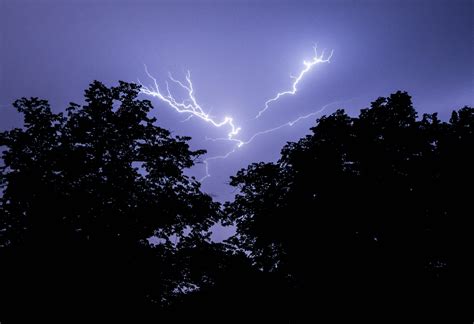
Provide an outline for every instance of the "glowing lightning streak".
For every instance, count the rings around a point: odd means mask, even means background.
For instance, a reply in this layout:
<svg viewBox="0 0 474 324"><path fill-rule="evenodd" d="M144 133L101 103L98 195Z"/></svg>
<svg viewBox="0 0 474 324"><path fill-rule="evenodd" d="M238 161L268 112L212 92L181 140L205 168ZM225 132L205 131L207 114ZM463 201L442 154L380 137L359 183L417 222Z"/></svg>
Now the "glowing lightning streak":
<svg viewBox="0 0 474 324"><path fill-rule="evenodd" d="M280 125L276 127L261 131L258 132L251 136L247 141L243 141L238 139L231 139L231 141L237 142L236 146L232 150L227 153L223 155L211 157L204 160L205 168L206 173L204 177L200 179L200 183L201 182L210 177L209 168L209 161L219 159L226 159L232 154L236 152L238 148L251 143L256 137L270 133L271 133L287 126L291 127L302 120L312 117L319 114L332 105L341 103L340 101L336 101L325 105L320 109L316 111L310 113L306 115L300 116L293 120ZM213 141L229 141L229 138L207 138L206 136L206 140Z"/></svg>
<svg viewBox="0 0 474 324"><path fill-rule="evenodd" d="M194 115L190 114L192 115L190 115L185 119L180 122L186 122L190 120L190 118L191 120Z"/></svg>
<svg viewBox="0 0 474 324"><path fill-rule="evenodd" d="M292 77L294 80L291 90L286 91L278 93L276 96L266 101L263 109L259 111L255 119L259 118L269 107L269 104L277 100L281 97L287 95L294 95L298 91L297 87L299 83L307 72L309 72L314 65L324 63L329 63L334 51L331 51L330 55L326 58L324 58L325 50L322 51L321 55L318 56L317 50L317 46L313 46L315 54L311 61L302 61L305 67L300 73L297 77Z"/></svg>
<svg viewBox="0 0 474 324"><path fill-rule="evenodd" d="M227 153L223 155L210 157L203 160L203 162L205 166L205 176L200 179L199 181L202 182L206 179L212 176L210 175L209 170L209 161L213 160L222 159L226 159L238 149L238 146L235 146L232 150Z"/></svg>
<svg viewBox="0 0 474 324"><path fill-rule="evenodd" d="M199 180L202 181L211 176L209 172L209 161L219 159L226 159L239 148L252 142L256 137L276 131L287 126L291 127L300 121L319 114L329 106L337 102L330 103L324 106L319 110L300 117L292 121L287 122L279 126L255 133L246 141L235 138L242 128L235 126L231 117L225 117L223 121L218 122L211 118L209 114L204 111L197 101L194 95L194 90L189 70L186 75L186 84L173 78L169 73L169 79L187 92L188 98L179 103L171 93L168 82L166 82L166 87L167 93L163 94L160 90L157 80L149 72L145 64L145 71L148 77L154 82L154 86L146 87L139 81L141 85L140 93L158 98L166 103L179 113L189 113L189 115L183 122L187 121L193 117L197 117L217 127L228 125L230 129L225 138L210 139L206 138L207 140L218 141L230 141L236 143L232 150L223 155L210 157L204 160L206 175ZM305 68L296 78L292 86L292 90L279 93L273 98L265 102L265 107L258 114L255 118L259 118L268 108L270 103L277 100L284 95L294 95L297 91L297 86L305 74L316 64L330 62L333 52L324 60L324 49L320 56L318 56L316 47L314 47L315 55L310 62L304 61Z"/></svg>
<svg viewBox="0 0 474 324"><path fill-rule="evenodd" d="M316 111L303 116L301 116L292 121L287 122L279 126L269 129L255 133L254 135L250 137L250 139L237 145L239 147L246 145L252 142L258 136L267 134L288 126L291 127L295 124L302 120L312 117L322 112L329 106L336 103L331 103L324 106L320 109Z"/></svg>
<svg viewBox="0 0 474 324"><path fill-rule="evenodd" d="M168 82L166 84L167 93L163 94L160 90L157 80L149 73L146 64L145 66L145 71L149 78L154 81L154 86L146 87L139 81L141 87L140 92L146 95L155 97L165 102L179 113L188 113L192 116L198 117L206 122L210 123L216 127L221 127L227 125L230 127L230 131L228 132L227 137L231 141L239 132L242 128L236 127L231 117L225 117L223 121L218 122L213 119L206 113L204 111L197 101L194 95L194 90L189 70L186 75L186 80L187 84L185 84L180 81L173 78L171 74L168 75L171 81L177 84L183 89L187 91L188 99L181 102L178 102L171 93Z"/></svg>
<svg viewBox="0 0 474 324"><path fill-rule="evenodd" d="M237 147L239 148L250 143L257 137L261 135L267 134L288 126L292 126L300 121L316 115L320 113L325 110L329 106L340 102L333 102L323 106L322 108L314 112L310 113L306 115L300 116L294 120L287 122L276 127L261 131L258 132L251 136L247 141L243 141L238 139L231 139L231 141L237 142ZM229 138L210 138L206 137L206 140L211 141L229 141Z"/></svg>

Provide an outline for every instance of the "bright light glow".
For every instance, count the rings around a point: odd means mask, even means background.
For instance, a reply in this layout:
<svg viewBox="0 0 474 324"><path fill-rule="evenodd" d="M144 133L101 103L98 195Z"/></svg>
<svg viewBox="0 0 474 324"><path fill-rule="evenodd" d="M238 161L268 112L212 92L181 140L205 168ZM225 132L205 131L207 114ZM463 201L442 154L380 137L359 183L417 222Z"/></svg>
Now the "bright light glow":
<svg viewBox="0 0 474 324"><path fill-rule="evenodd" d="M235 138L241 130L241 127L236 126L232 117L226 116L222 121L218 121L206 113L195 97L193 85L189 70L185 76L186 82L183 82L176 79L169 73L168 75L170 80L187 92L187 98L179 102L171 92L168 81L166 84L166 93L161 91L156 78L150 74L145 64L145 71L148 77L153 81L153 85L148 87L139 82L141 86L140 93L157 98L165 103L179 113L189 115L182 122L189 121L192 117L196 117L218 128L226 126L228 130L226 137L213 139L207 137L206 140L217 141L228 141L234 144L232 149L225 154L206 158L203 162L205 166L205 173L204 177L200 179L201 182L210 177L209 166L209 161L220 159L226 159L244 145L250 144L257 137L271 133L285 127L291 127L300 121L319 114L329 106L338 102L335 102L325 105L321 109L299 117L276 127L257 132L251 136L246 140ZM333 50L325 59L325 50L319 56L315 45L314 50L315 54L311 61L303 61L305 68L301 71L297 77L293 77L294 81L291 90L278 93L276 96L266 101L263 109L259 111L255 119L259 118L269 107L269 104L286 95L294 95L298 90L297 86L307 72L309 72L314 65L322 63L329 63L333 54Z"/></svg>
<svg viewBox="0 0 474 324"><path fill-rule="evenodd" d="M315 44L314 49L314 56L311 61L303 61L305 68L301 71L297 77L292 77L294 80L291 89L283 92L279 92L276 96L266 101L264 105L264 108L260 110L255 118L259 118L269 107L270 103L274 102L283 96L288 95L294 95L298 91L297 87L299 83L303 78L305 74L311 70L313 66L323 63L330 63L331 57L332 59L333 51L324 59L325 53L325 49L318 57L317 47Z"/></svg>
<svg viewBox="0 0 474 324"><path fill-rule="evenodd" d="M209 172L209 160L224 159L228 158L231 154L235 153L239 148L245 145L250 144L253 140L259 136L268 134L278 130L285 127L292 127L297 123L305 119L318 115L330 106L336 104L340 103L340 101L336 101L325 105L320 109L316 111L310 113L299 117L293 120L280 125L276 127L260 131L252 135L249 139L245 141L236 139L232 139L230 140L237 143L232 150L223 155L211 157L204 160L205 168L205 176L199 180L202 181L212 176ZM229 141L229 138L207 138L206 136L206 140L213 141Z"/></svg>
<svg viewBox="0 0 474 324"><path fill-rule="evenodd" d="M216 127L228 126L230 130L227 135L229 139L238 134L241 128L235 126L232 117L225 117L223 121L219 122L213 119L209 114L205 112L197 101L194 95L194 89L192 84L190 71L187 72L186 77L186 84L185 84L178 80L174 79L172 75L169 72L169 79L173 82L179 85L182 89L186 90L188 97L187 99L180 102L176 100L174 96L171 93L168 82L166 82L166 94L163 94L160 89L156 78L153 77L149 72L145 64L145 69L146 73L151 80L153 80L154 85L149 87L144 85L139 81L141 87L140 92L147 95L157 98L166 103L179 113L183 113L190 114L186 120L187 120L193 116L197 117L211 124Z"/></svg>

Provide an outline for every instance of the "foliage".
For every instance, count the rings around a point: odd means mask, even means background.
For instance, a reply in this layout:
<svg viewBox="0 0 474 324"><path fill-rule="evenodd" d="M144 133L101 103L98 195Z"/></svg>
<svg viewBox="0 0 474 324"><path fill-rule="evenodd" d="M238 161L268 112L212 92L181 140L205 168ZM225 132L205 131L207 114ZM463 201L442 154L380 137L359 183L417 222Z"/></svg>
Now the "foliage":
<svg viewBox="0 0 474 324"><path fill-rule="evenodd" d="M4 147L0 183L4 192L0 202L1 222L0 243L6 279L10 284L10 290L3 290L6 300L30 300L31 304L42 303L42 289L51 290L53 302L99 304L109 301L110 305L153 304L164 305L179 292L176 287L194 284L185 280L186 269L180 268L176 258L182 244L190 247L209 242L209 229L215 222L219 214L219 205L200 191L200 183L184 175L183 170L191 167L204 151L191 151L187 142L189 137L172 137L170 132L155 125L156 119L148 116L152 108L150 101L137 99L139 86L123 82L116 87L108 88L96 80L85 93L85 105L70 104L65 114L52 112L47 101L34 98L17 100L13 106L24 115L24 127L0 133L0 146ZM162 243L154 248L148 240L151 236Z"/></svg>
<svg viewBox="0 0 474 324"><path fill-rule="evenodd" d="M459 275L471 269L473 238L471 223L472 213L472 185L474 178L472 150L474 146L474 109L466 107L453 113L449 123L440 121L436 114L426 114L418 120L409 95L398 91L387 98L380 98L373 102L370 108L362 109L358 117L351 117L341 110L319 119L311 134L294 143L288 143L282 150L278 163L255 163L237 173L231 180L231 184L241 190L234 202L226 203L226 214L230 222L236 222L237 234L229 240L240 248L250 251L250 257L254 265L263 272L280 275L282 287L291 287L287 305L296 299L297 308L307 312L316 301L322 310L337 305L356 309L383 304L401 294L406 302L411 301L419 310L423 303L432 305L446 301L455 293L455 287L466 283Z"/></svg>
<svg viewBox="0 0 474 324"><path fill-rule="evenodd" d="M24 117L24 127L0 133L3 165L0 170L0 217L1 305L6 309L19 305L43 307L48 314L59 307L111 309L115 316L141 310L133 316L171 315L175 321L213 321L211 314L251 322L303 322L343 310L356 320L356 313L374 315L378 310L386 313L414 310L424 314L438 314L453 303L460 307L458 287L467 286L472 268L472 184L474 180L474 109L467 107L453 112L449 122L440 121L436 114L425 114L419 119L407 92L397 92L386 98L379 98L354 118L341 110L319 119L309 135L284 147L278 162L251 164L231 178L231 185L239 189L234 201L225 203L223 208L200 190L200 183L184 174L205 151L191 151L187 143L189 137L172 136L170 132L155 125L156 119L149 117L152 107L150 101L137 99L139 86L123 82L116 87L108 88L96 80L85 93L85 105L70 104L65 113L53 113L46 101L35 98L18 100L13 104ZM236 234L222 244L210 241L210 227L218 222L236 226ZM151 236L158 244L150 243Z"/></svg>

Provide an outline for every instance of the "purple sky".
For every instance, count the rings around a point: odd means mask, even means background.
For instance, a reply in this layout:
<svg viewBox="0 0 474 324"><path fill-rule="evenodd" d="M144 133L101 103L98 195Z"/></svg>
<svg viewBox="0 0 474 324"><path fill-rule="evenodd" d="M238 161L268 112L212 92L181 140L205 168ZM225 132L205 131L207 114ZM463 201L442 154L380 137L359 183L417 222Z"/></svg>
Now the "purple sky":
<svg viewBox="0 0 474 324"><path fill-rule="evenodd" d="M15 99L24 96L38 96L49 100L56 111L63 110L70 101L82 103L83 91L94 78L110 85L116 85L118 80L148 82L144 69L144 63L159 81L165 81L169 70L176 78L183 79L187 69L191 71L197 99L218 121L230 115L243 129L240 137L245 140L256 132L277 126L336 101L343 103L329 107L326 114L343 107L353 115L379 96L385 96L397 90L406 90L412 95L416 108L421 112L440 112L441 118L448 118L450 110L474 104L473 2L469 0L422 1L202 1L72 0L68 1L26 0L0 0L0 130L19 124L19 118L8 105ZM233 189L226 185L228 177L251 162L276 160L284 143L298 139L307 133L317 116L258 138L225 160L210 161L211 177L203 182L203 188L221 201L231 198ZM233 148L231 142L212 143L203 138L225 136L226 129L217 129L196 118L182 122L188 115L180 115L162 102L152 99L160 126L173 130L177 134L193 136L193 148L207 148L210 156L223 154ZM288 96L273 104L270 110L257 121L251 120L262 107L265 101L280 91L291 88L290 75L295 75L303 68L302 61L313 56L313 43L334 51L331 63L318 65L303 79L295 96ZM203 166L199 165L190 172L198 178L203 177Z"/></svg>

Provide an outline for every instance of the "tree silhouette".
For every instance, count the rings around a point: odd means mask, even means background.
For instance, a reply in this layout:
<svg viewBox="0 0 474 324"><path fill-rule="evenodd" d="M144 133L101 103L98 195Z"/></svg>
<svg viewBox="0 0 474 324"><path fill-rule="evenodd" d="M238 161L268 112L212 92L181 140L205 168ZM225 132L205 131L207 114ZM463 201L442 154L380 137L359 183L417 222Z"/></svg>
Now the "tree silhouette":
<svg viewBox="0 0 474 324"><path fill-rule="evenodd" d="M21 305L24 309L39 307L49 317L60 309L83 313L98 309L109 318L123 315L177 322L234 322L307 323L324 316L324 322L338 322L343 318L381 321L413 310L423 320L453 310L459 313L469 305L469 298L461 299L462 290L472 288L472 184L474 180L474 109L466 107L452 113L449 123L439 120L436 114L425 114L419 119L407 93L399 92L376 100L355 118L340 110L319 119L309 135L284 147L277 163L253 163L231 178L231 184L239 189L234 201L225 203L224 209L201 191L199 182L183 174L204 151L190 151L187 137L171 136L170 132L155 125L155 118L148 117L152 107L150 101L137 99L139 86L123 82L111 89L96 80L85 93L85 105L70 104L65 113L53 113L46 101L35 98L18 100L13 104L24 117L24 127L0 133L3 163L0 169L0 316ZM236 234L222 244L210 241L210 227L218 221L236 227Z"/></svg>
<svg viewBox="0 0 474 324"><path fill-rule="evenodd" d="M231 180L231 184L241 190L234 202L226 203L226 216L237 225L237 234L228 241L248 251L254 266L264 273L279 277L281 289L289 289L285 305L293 321L300 313L315 319L326 311L333 315L342 308L354 315L358 312L372 315L384 308L387 314L413 309L430 314L447 310L461 286L470 284L469 276L460 276L471 272L473 235L470 225L474 158L471 151L474 147L474 109L466 107L453 113L449 123L440 121L435 114L425 114L419 121L408 94L399 91L386 98L378 98L369 109L362 109L358 117L350 117L341 110L319 119L311 134L297 142L285 145L278 163L255 163L237 173ZM458 300L457 308L464 304Z"/></svg>
<svg viewBox="0 0 474 324"><path fill-rule="evenodd" d="M179 294L194 287L200 279L190 277L181 259L183 252L201 244L209 244L209 229L219 217L219 205L201 191L199 182L184 175L183 170L192 166L203 150L191 151L187 143L189 137L172 137L169 131L154 125L155 119L148 116L152 107L150 101L137 99L139 86L123 82L116 87L108 88L95 80L85 92L85 106L71 103L65 114L52 112L47 101L35 98L18 100L13 104L24 117L24 127L0 133L0 145L3 149L0 185L4 193L0 200L0 255L2 266L1 305L43 306L46 313L53 313L60 307L84 308L93 307L105 309L109 307L120 313L137 306L163 308ZM147 240L152 236L161 243L155 246Z"/></svg>

